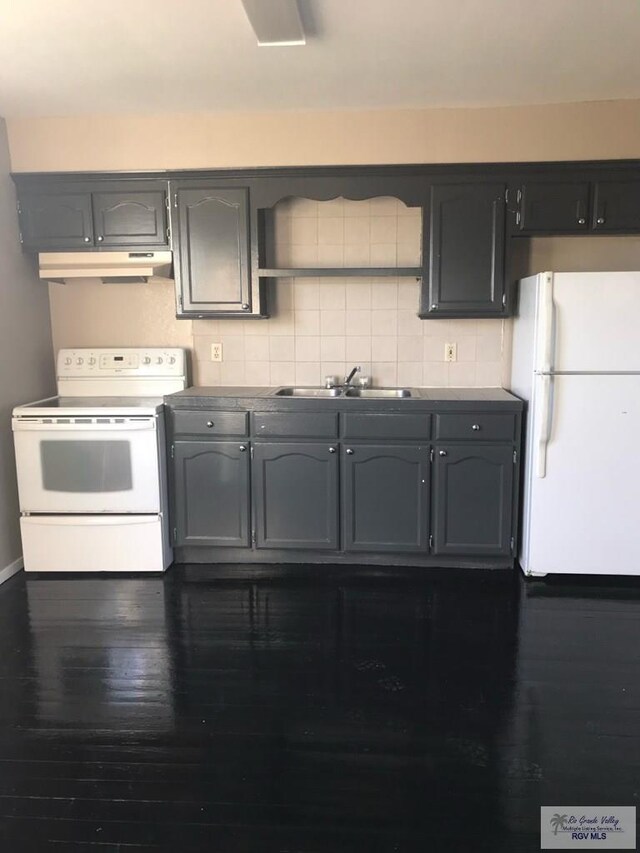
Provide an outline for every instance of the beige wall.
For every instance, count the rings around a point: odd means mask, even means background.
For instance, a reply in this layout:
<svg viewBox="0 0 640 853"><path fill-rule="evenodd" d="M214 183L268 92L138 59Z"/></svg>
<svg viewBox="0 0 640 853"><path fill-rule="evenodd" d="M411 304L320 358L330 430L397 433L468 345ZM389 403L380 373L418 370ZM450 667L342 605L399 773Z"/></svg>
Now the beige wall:
<svg viewBox="0 0 640 853"><path fill-rule="evenodd" d="M321 164L615 159L640 157L640 100L505 108L395 111L143 116L104 116L10 120L8 129L14 171L132 170ZM409 281L357 281L349 278L320 283L303 279L274 284L272 321L176 321L170 284L140 286L106 285L84 282L50 287L54 346L165 344L193 347L196 383L310 381L357 359L380 381L437 384L493 384L507 374L510 324L490 321L422 322L404 316L417 304L417 283ZM519 241L521 275L546 269L640 269L640 241L636 238L538 238ZM317 237L315 243L280 245L298 262L328 259L332 245ZM438 357L446 340L458 342L460 362L447 368ZM210 342L220 340L225 344L225 362L218 366L208 361ZM329 322L321 323L332 299L345 318L333 317L340 331L332 336ZM305 206L279 214L304 229ZM396 311L384 336L376 324L380 310ZM350 251L342 223L343 257ZM307 315L303 311L318 312L319 326ZM418 339L422 336L422 360L418 360ZM320 207L316 218L325 218Z"/></svg>
<svg viewBox="0 0 640 853"><path fill-rule="evenodd" d="M8 122L13 171L199 168L326 164L461 162L629 158L640 157L640 101L630 100L518 107L344 112L309 112L104 116L65 118L13 119Z"/></svg>
<svg viewBox="0 0 640 853"><path fill-rule="evenodd" d="M0 582L8 574L2 572L21 556L18 519L18 508L11 421L11 409L17 404L48 396L55 391L47 288L36 277L33 266L21 253L18 235L14 187L9 175L9 155L4 121L0 120L0 257L2 261L0 268Z"/></svg>

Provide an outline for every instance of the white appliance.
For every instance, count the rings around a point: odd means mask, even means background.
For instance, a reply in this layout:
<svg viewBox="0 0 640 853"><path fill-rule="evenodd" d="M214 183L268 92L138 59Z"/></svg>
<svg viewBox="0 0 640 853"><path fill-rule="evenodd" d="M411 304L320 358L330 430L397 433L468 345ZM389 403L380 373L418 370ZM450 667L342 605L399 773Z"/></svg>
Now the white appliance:
<svg viewBox="0 0 640 853"><path fill-rule="evenodd" d="M72 279L98 279L115 283L146 282L154 278L170 278L172 274L172 251L119 251L39 253L39 278L54 282L62 282Z"/></svg>
<svg viewBox="0 0 640 853"><path fill-rule="evenodd" d="M57 382L59 396L14 408L12 421L16 458L24 563L25 571L164 571L173 560L169 540L163 396L187 387L185 350L179 349L93 349L60 350L57 360Z"/></svg>
<svg viewBox="0 0 640 853"><path fill-rule="evenodd" d="M550 573L620 575L640 575L640 453L637 446L640 434L640 339L637 332L640 313L640 272L544 273L520 281L519 314L514 324L511 390L528 402L520 564L526 575L543 576Z"/></svg>

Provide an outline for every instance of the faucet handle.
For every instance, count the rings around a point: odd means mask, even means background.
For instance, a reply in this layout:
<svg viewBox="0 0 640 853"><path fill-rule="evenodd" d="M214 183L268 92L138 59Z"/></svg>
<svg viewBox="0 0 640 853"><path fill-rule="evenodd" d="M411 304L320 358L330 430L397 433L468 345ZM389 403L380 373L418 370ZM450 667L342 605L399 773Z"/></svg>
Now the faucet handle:
<svg viewBox="0 0 640 853"><path fill-rule="evenodd" d="M337 384L335 376L331 376L327 375L324 379L324 387L328 389L335 388Z"/></svg>

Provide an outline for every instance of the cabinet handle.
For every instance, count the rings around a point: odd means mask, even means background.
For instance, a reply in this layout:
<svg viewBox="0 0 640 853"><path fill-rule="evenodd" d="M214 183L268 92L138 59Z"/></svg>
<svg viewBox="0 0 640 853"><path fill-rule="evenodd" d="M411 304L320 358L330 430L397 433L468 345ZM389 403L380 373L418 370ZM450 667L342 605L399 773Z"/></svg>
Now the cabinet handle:
<svg viewBox="0 0 640 853"><path fill-rule="evenodd" d="M579 225L584 225L586 220L585 219L584 217L580 217L577 221Z"/></svg>
<svg viewBox="0 0 640 853"><path fill-rule="evenodd" d="M243 303L241 307L242 307L242 310L249 310L249 304L245 303Z"/></svg>
<svg viewBox="0 0 640 853"><path fill-rule="evenodd" d="M600 225L605 223L605 218L603 217L598 217L597 220L597 224L601 224Z"/></svg>
<svg viewBox="0 0 640 853"><path fill-rule="evenodd" d="M87 236L83 238L84 242L87 243L91 242L91 238Z"/></svg>
<svg viewBox="0 0 640 853"><path fill-rule="evenodd" d="M100 242L102 242L104 239L104 237L100 235L100 236L97 237L97 241Z"/></svg>
<svg viewBox="0 0 640 853"><path fill-rule="evenodd" d="M348 455L352 455L354 454L354 450L350 448L347 448L346 450L346 454Z"/></svg>
<svg viewBox="0 0 640 853"><path fill-rule="evenodd" d="M208 428L213 428L214 426L214 422L210 420L206 422L207 429Z"/></svg>
<svg viewBox="0 0 640 853"><path fill-rule="evenodd" d="M472 426L472 430L475 431L479 431L481 428L482 427L478 424L473 424Z"/></svg>
<svg viewBox="0 0 640 853"><path fill-rule="evenodd" d="M444 457L446 457L448 454L446 450L439 450L439 456Z"/></svg>
<svg viewBox="0 0 640 853"><path fill-rule="evenodd" d="M336 453L336 448L332 446L330 447L329 448L329 453L334 454Z"/></svg>
<svg viewBox="0 0 640 853"><path fill-rule="evenodd" d="M247 449L248 448L244 445L240 445L239 447L239 451L241 452L245 452Z"/></svg>
<svg viewBox="0 0 640 853"><path fill-rule="evenodd" d="M434 311L437 310L438 307L436 303L432 304L431 303L430 310Z"/></svg>

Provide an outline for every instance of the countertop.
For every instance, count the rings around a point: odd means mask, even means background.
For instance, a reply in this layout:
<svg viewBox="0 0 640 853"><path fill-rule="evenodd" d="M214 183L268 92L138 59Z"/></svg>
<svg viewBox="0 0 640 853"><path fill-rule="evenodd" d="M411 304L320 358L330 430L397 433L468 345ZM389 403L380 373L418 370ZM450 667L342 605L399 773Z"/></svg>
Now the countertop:
<svg viewBox="0 0 640 853"><path fill-rule="evenodd" d="M195 386L165 397L165 405L175 409L191 409L222 408L242 410L301 411L335 410L346 411L377 411L442 410L459 411L469 408L475 409L486 404L493 410L498 409L514 411L521 411L523 403L519 398L502 388L440 388L432 387L410 388L412 396L407 398L367 398L323 397L319 398L279 396L275 393L280 386L268 387L213 386L209 387Z"/></svg>

